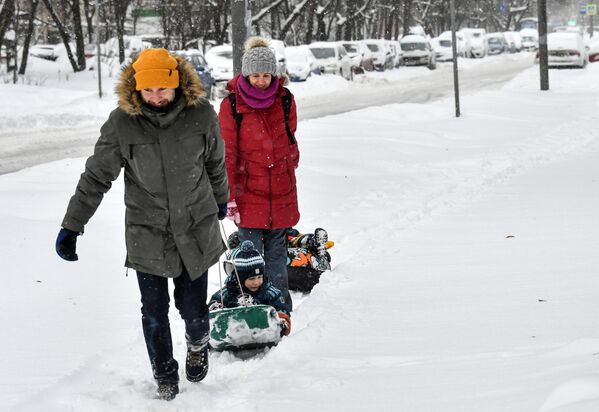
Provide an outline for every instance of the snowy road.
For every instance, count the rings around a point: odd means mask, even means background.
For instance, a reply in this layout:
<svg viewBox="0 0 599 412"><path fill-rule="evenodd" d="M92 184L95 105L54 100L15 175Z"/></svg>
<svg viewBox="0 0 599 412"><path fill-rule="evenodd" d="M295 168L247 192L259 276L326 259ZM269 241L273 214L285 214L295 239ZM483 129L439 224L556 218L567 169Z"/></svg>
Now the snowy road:
<svg viewBox="0 0 599 412"><path fill-rule="evenodd" d="M438 66L437 70L430 72L426 72L421 76L409 78L394 82L385 82L374 86L369 84L358 89L354 88L326 95L305 99L298 99L298 116L300 120L321 117L327 115L338 114L366 107L400 103L426 103L440 99L453 96L453 76L452 65L449 63ZM524 58L516 60L508 59L498 59L487 61L467 70L460 70L460 94L468 94L475 91L499 87L513 78L523 70L532 66L532 60ZM403 70L417 69L421 68L404 68Z"/></svg>
<svg viewBox="0 0 599 412"><path fill-rule="evenodd" d="M410 71L416 75L396 79L383 77L378 81L361 82L358 75L356 82L343 90L321 94L297 95L299 119L304 120L337 114L370 106L376 106L397 103L425 103L452 95L453 89L451 64L443 64L435 71L431 72L423 68L399 68L398 72ZM56 160L89 156L98 135L100 125L104 118L100 108L85 121L64 127L47 127L41 130L38 125L20 125L7 131L0 131L0 174L12 172L28 167ZM523 70L533 65L529 56L520 56L513 58L507 57L499 59L489 59L473 62L467 60L468 70L461 70L460 85L463 94L483 89L494 88L508 81ZM39 115L50 118L47 122L51 124L53 114Z"/></svg>
<svg viewBox="0 0 599 412"><path fill-rule="evenodd" d="M395 104L302 122L302 162L298 172L302 231L324 226L336 244L331 252L333 268L293 312L293 333L276 348L256 358L243 361L227 353L211 353L209 375L200 385L181 380L181 394L168 405L152 399L155 388L140 326L139 294L135 277L125 272L123 180L118 178L77 244L79 262L64 262L55 255L54 243L60 220L83 165L83 158L55 162L0 176L0 224L6 235L0 238L3 286L0 290L2 337L0 341L0 395L2 411L20 412L107 411L273 411L358 412L375 410L411 412L586 412L599 410L599 320L598 313L599 231L599 83L599 64L583 70L552 70L550 94L537 90L538 71L532 67L498 90L474 93L465 98L465 116L454 118L450 99L423 104ZM185 359L184 323L171 307L174 352L179 361ZM218 268L213 267L209 276L209 293L219 289ZM23 95L31 89L23 87L16 90Z"/></svg>

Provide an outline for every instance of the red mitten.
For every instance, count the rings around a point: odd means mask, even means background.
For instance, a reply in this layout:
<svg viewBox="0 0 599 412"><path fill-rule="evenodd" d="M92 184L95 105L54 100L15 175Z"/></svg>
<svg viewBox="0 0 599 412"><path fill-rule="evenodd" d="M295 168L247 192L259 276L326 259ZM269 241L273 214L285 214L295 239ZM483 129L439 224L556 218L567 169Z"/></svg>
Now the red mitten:
<svg viewBox="0 0 599 412"><path fill-rule="evenodd" d="M234 223L239 224L240 222L240 215L239 210L235 201L236 200L233 200L227 203L227 213L226 217L234 222Z"/></svg>
<svg viewBox="0 0 599 412"><path fill-rule="evenodd" d="M291 325L290 316L284 313L278 311L278 315L282 324L283 328L281 332L282 336L288 336L290 333L291 329Z"/></svg>

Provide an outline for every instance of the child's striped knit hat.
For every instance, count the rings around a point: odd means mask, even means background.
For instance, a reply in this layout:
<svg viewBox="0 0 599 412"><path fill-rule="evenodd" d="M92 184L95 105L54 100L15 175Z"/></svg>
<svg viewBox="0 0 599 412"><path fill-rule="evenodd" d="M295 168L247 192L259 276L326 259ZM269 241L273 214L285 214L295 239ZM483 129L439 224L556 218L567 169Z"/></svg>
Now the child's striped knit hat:
<svg viewBox="0 0 599 412"><path fill-rule="evenodd" d="M242 283L247 279L254 276L264 275L265 262L259 251L255 248L253 243L249 240L245 240L236 252L232 256L235 267L240 280Z"/></svg>

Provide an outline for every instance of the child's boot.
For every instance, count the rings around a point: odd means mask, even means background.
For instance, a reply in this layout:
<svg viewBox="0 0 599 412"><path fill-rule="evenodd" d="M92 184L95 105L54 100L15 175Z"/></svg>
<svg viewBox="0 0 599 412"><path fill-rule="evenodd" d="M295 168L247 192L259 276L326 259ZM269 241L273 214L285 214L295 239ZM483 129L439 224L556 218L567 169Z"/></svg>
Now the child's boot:
<svg viewBox="0 0 599 412"><path fill-rule="evenodd" d="M315 269L322 271L329 270L331 269L330 264L326 256L326 247L328 239L328 234L325 229L320 228L316 228L314 232L314 244L316 251L315 257L317 262Z"/></svg>

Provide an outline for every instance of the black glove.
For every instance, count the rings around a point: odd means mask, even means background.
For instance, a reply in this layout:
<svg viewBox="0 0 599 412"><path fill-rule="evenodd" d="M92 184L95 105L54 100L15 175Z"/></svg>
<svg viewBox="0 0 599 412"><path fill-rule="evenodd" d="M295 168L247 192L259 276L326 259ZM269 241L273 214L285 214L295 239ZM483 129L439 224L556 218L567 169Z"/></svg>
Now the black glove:
<svg viewBox="0 0 599 412"><path fill-rule="evenodd" d="M228 206L227 208L227 203L223 203L218 205L218 220L222 220L227 216Z"/></svg>
<svg viewBox="0 0 599 412"><path fill-rule="evenodd" d="M78 256L76 253L76 245L77 237L81 234L70 230L65 228L61 228L56 240L56 251L59 256L63 259L69 261L78 261Z"/></svg>

